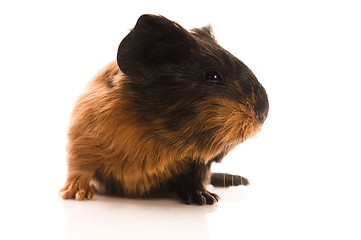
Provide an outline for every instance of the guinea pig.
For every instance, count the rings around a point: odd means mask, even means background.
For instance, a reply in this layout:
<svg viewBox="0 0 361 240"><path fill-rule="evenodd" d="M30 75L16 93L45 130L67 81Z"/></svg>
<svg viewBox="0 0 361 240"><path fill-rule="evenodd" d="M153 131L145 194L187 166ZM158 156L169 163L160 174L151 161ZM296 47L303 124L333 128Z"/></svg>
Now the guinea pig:
<svg viewBox="0 0 361 240"><path fill-rule="evenodd" d="M79 200L92 199L94 192L140 198L155 196L162 194L175 194L187 204L214 204L220 198L206 189L206 185L210 183L216 186L247 185L249 180L240 176L210 172L211 164L222 160L226 154L243 141L259 132L268 114L269 104L266 91L249 68L217 43L210 25L188 31L176 23L162 16L142 15L138 20L135 26L121 42L118 49L117 59L106 66L91 80L75 105L68 132L67 159L67 180L64 187L60 190L60 196L64 199L74 199Z"/></svg>

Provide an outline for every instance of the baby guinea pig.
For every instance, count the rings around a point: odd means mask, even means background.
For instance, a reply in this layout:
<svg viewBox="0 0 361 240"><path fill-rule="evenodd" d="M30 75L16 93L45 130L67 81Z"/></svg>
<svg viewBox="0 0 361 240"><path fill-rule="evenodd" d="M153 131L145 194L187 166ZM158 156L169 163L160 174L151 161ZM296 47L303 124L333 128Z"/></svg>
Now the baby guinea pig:
<svg viewBox="0 0 361 240"><path fill-rule="evenodd" d="M161 16L141 15L132 31L120 42L117 57L117 61L113 61L100 71L88 85L74 107L68 134L67 160L68 168L67 180L59 195L64 199L92 199L94 191L106 194L115 194L128 197L147 197L162 194L175 193L180 199L188 204L212 204L218 201L218 196L206 190L205 185L211 182L214 186L247 185L248 180L239 176L227 174L210 174L211 163L221 161L224 156L236 146L259 131L268 114L268 100L266 92L255 76L247 66L223 48L216 42L210 26L187 31L178 24Z"/></svg>

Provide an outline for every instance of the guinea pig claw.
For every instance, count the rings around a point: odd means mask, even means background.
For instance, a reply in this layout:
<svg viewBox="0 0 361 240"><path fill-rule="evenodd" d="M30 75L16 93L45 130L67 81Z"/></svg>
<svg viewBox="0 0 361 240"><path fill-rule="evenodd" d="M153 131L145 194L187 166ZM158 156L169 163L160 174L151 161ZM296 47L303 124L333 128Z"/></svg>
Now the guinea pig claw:
<svg viewBox="0 0 361 240"><path fill-rule="evenodd" d="M218 202L219 198L219 196L217 194L210 192L207 191L208 196L207 194L206 196L207 202L205 203L210 204L212 204L216 202Z"/></svg>

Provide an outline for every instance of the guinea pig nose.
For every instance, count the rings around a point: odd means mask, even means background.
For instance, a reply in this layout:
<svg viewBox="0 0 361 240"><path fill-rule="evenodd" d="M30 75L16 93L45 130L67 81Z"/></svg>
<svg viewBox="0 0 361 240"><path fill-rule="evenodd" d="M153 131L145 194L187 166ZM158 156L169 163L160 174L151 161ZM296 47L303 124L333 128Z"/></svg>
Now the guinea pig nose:
<svg viewBox="0 0 361 240"><path fill-rule="evenodd" d="M268 113L268 104L264 102L259 102L261 103L257 103L253 106L255 114L257 121L261 124L263 124L267 117Z"/></svg>

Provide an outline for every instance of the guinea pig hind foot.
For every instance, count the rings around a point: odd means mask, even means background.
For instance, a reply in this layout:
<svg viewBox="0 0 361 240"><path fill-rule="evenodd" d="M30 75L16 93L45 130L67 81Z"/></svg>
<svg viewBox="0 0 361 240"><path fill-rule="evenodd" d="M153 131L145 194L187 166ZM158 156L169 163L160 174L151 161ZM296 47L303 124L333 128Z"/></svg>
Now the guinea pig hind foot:
<svg viewBox="0 0 361 240"><path fill-rule="evenodd" d="M225 173L212 173L211 176L211 184L216 187L227 187L234 186L245 185L245 186L249 185L249 181L248 179L238 175L229 174Z"/></svg>
<svg viewBox="0 0 361 240"><path fill-rule="evenodd" d="M94 193L91 187L90 186L90 181L88 177L84 177L79 176L75 177L68 177L68 179L65 184L63 188L61 189L59 194L62 199L66 199L85 200L89 200L93 198Z"/></svg>

